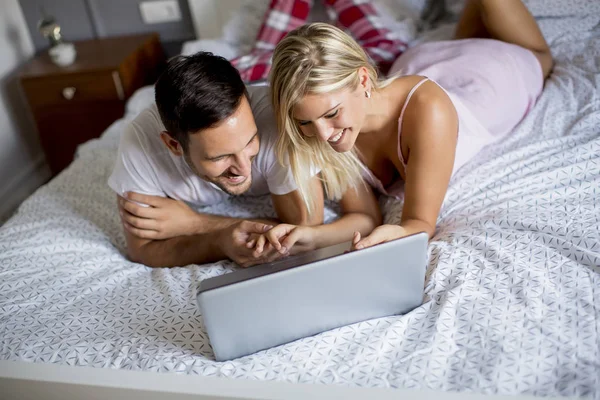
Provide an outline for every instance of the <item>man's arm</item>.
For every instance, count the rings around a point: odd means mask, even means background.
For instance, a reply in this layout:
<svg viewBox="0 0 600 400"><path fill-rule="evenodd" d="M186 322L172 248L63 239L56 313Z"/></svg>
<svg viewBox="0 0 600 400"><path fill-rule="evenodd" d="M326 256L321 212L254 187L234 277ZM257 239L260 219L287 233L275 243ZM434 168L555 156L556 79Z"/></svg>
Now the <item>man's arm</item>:
<svg viewBox="0 0 600 400"><path fill-rule="evenodd" d="M150 236L156 231L135 227L127 221L132 219L127 208L135 210L145 215L153 215L153 206L145 207L125 200L117 195L119 211L124 228L129 258L133 261L141 263L151 267L168 267L207 263L229 258L242 266L247 266L271 260L274 256L273 252L257 259L252 254L252 249L248 249L246 245L251 236L260 234L270 229L271 225L225 217L212 216L205 214L199 214L190 209L190 212L206 218L204 223L213 223L202 228L194 228L198 232L162 239L157 239L140 237L136 232L141 231ZM149 221L156 221L151 219L135 216L138 225L143 225ZM192 229L193 223L187 229Z"/></svg>
<svg viewBox="0 0 600 400"><path fill-rule="evenodd" d="M214 239L216 235L205 234L189 236L182 236L170 239L162 240L154 240L142 239L134 235L125 229L128 256L131 261L143 264L152 267L167 267L182 266L196 263L200 264L212 262L226 258Z"/></svg>
<svg viewBox="0 0 600 400"><path fill-rule="evenodd" d="M225 229L244 220L237 218L196 212L188 206L185 202L164 197L139 194L134 192L128 192L125 197L118 197L119 210L127 230L139 238L157 240L163 240L183 236L199 235ZM279 222L265 218L251 220L269 224Z"/></svg>

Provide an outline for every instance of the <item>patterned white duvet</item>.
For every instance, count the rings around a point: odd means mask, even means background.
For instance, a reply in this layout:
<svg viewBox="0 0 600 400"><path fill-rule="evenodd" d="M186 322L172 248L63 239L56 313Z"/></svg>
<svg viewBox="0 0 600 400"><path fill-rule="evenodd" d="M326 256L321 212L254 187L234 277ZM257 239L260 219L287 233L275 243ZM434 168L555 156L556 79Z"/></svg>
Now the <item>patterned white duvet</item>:
<svg viewBox="0 0 600 400"><path fill-rule="evenodd" d="M79 158L62 174L36 192L0 230L0 359L239 378L379 387L421 388L488 393L600 397L600 30L597 16L578 19L576 29L569 19L541 21L558 63L536 107L507 141L486 150L476 162L466 165L452 181L438 224L439 231L431 242L424 304L407 315L379 319L333 330L230 362L216 363L194 298L198 281L234 269L230 262L170 269L152 269L127 261L123 255L124 240L115 206L115 197L106 184L123 124L152 99L152 89L141 90L130 103L126 118L115 123L102 138L80 148ZM241 216L273 215L268 198L234 200L202 211ZM382 198L388 221L398 221L401 204ZM336 212L330 208L327 218L333 218Z"/></svg>

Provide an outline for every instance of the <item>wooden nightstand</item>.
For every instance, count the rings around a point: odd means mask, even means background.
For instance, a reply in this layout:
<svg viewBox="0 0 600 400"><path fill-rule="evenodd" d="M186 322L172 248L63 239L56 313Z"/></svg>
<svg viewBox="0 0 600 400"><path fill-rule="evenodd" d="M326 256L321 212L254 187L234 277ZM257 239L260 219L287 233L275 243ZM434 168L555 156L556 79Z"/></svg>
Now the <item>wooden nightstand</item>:
<svg viewBox="0 0 600 400"><path fill-rule="evenodd" d="M24 66L20 73L20 80L35 120L43 149L53 174L57 174L71 162L78 145L90 139L98 137L111 123L124 115L125 103L135 90L145 85L153 84L166 63L166 58L157 34L140 35L91 40L76 42L77 58L73 65L66 67L58 67L52 63L46 50Z"/></svg>

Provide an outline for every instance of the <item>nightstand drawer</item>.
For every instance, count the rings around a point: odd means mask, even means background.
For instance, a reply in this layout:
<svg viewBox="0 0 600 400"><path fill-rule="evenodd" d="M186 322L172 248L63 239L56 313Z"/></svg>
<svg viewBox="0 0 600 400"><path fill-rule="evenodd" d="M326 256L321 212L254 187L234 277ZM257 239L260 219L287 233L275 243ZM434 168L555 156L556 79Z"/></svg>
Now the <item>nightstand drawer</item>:
<svg viewBox="0 0 600 400"><path fill-rule="evenodd" d="M22 83L31 107L34 109L45 106L52 105L66 105L83 102L113 100L124 100L124 95L119 76L117 70L112 73L104 71L96 74L88 74L60 76L55 76L48 78L25 79Z"/></svg>
<svg viewBox="0 0 600 400"><path fill-rule="evenodd" d="M78 145L99 136L107 127L124 114L125 103L118 101L86 102L72 103L71 107L53 106L48 106L39 111L35 115L41 143L46 152L46 160L53 173L57 173L69 165L72 160Z"/></svg>

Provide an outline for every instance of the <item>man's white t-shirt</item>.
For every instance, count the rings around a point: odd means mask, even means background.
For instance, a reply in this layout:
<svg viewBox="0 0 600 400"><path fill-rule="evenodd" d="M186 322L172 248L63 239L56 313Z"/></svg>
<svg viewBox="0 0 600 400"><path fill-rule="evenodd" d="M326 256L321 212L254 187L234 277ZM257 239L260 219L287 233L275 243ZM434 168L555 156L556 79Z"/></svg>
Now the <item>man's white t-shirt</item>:
<svg viewBox="0 0 600 400"><path fill-rule="evenodd" d="M230 197L226 192L195 174L182 157L173 155L160 138L160 133L165 130L157 108L154 104L142 112L126 126L121 138L115 167L108 181L109 186L120 196L129 191L181 200L196 206L204 206L218 203ZM269 194L284 195L297 189L290 167L282 166L277 160L275 149L277 134L276 125L266 86L247 87L250 104L258 130L260 141L260 149L252 164L252 185L245 195L256 196Z"/></svg>

